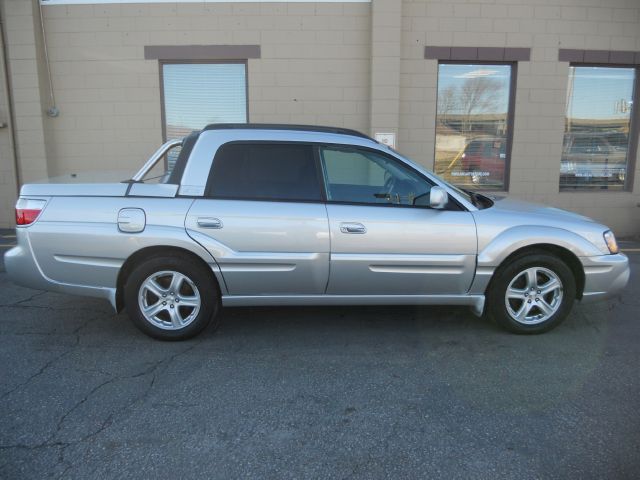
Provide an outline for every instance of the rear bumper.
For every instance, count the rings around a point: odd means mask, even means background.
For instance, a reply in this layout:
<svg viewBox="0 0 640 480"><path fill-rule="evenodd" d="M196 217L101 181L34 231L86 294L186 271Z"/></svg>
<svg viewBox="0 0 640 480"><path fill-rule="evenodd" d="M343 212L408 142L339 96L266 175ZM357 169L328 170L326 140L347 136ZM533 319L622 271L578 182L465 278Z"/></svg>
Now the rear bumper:
<svg viewBox="0 0 640 480"><path fill-rule="evenodd" d="M592 257L582 257L581 259L585 274L585 286L582 301L584 303L590 303L608 298L620 292L627 285L630 275L630 270L628 258L623 254L617 254L615 255L607 255Z"/></svg>
<svg viewBox="0 0 640 480"><path fill-rule="evenodd" d="M47 277L40 268L33 254L29 240L28 232L26 228L16 228L17 245L4 254L4 262L6 271L12 281L18 284L32 289L52 291L71 294L108 299L115 309L115 300L116 290L109 288L70 284L55 281Z"/></svg>
<svg viewBox="0 0 640 480"><path fill-rule="evenodd" d="M4 255L4 262L6 271L13 282L26 287L42 290L52 290L52 283L46 279L38 267L31 251L27 236L22 229L17 229L18 245L7 251Z"/></svg>

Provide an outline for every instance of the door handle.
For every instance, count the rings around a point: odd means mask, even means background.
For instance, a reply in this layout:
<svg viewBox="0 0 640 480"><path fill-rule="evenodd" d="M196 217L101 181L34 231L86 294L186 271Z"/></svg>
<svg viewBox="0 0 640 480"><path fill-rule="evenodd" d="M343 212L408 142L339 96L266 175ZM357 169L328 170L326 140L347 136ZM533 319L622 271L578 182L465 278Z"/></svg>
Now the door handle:
<svg viewBox="0 0 640 480"><path fill-rule="evenodd" d="M220 219L212 217L199 217L197 220L197 225L202 228L217 229L221 229L223 226L222 222Z"/></svg>
<svg viewBox="0 0 640 480"><path fill-rule="evenodd" d="M360 223L348 223L340 223L340 232L347 234L365 234L367 231L366 227Z"/></svg>

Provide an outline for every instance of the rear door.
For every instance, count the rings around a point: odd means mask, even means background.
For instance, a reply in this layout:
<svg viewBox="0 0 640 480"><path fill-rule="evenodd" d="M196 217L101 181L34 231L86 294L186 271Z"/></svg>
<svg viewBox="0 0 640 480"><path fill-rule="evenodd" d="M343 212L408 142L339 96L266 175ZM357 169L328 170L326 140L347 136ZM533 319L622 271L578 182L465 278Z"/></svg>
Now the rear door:
<svg viewBox="0 0 640 480"><path fill-rule="evenodd" d="M204 198L195 201L186 218L186 227L192 237L210 251L218 263L230 295L287 295L324 293L328 279L329 263L329 235L326 209L322 199L320 176L311 145L298 143L232 142L221 146L215 155Z"/></svg>
<svg viewBox="0 0 640 480"><path fill-rule="evenodd" d="M462 294L468 290L474 275L476 250L476 229L471 213L456 207L446 210L435 210L427 207L431 183L416 172L395 159L380 152L364 149L328 146L320 148L320 156L327 193L327 206L331 236L331 268L327 294L407 295Z"/></svg>

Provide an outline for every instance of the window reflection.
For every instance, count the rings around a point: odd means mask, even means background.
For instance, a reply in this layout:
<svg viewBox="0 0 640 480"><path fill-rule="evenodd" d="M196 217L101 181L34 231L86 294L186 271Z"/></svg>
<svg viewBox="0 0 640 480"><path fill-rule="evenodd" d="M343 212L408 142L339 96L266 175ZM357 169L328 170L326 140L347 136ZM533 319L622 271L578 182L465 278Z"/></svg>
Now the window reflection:
<svg viewBox="0 0 640 480"><path fill-rule="evenodd" d="M635 72L634 68L606 67L580 67L570 66L569 73L564 138L560 171L560 190L591 189L607 189L620 190L624 189L627 171L630 123Z"/></svg>
<svg viewBox="0 0 640 480"><path fill-rule="evenodd" d="M453 184L478 190L487 189L504 190L508 151L507 144L511 73L511 65L439 64L436 129L435 171Z"/></svg>

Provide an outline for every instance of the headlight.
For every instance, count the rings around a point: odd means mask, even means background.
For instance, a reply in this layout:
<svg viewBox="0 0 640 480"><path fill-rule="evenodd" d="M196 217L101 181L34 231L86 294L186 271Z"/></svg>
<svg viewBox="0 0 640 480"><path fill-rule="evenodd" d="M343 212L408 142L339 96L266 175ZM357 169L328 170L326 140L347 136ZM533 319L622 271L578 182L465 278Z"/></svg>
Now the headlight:
<svg viewBox="0 0 640 480"><path fill-rule="evenodd" d="M619 252L619 248L616 241L615 237L612 231L608 230L608 231L604 232L603 236L609 250L611 254L616 254Z"/></svg>

